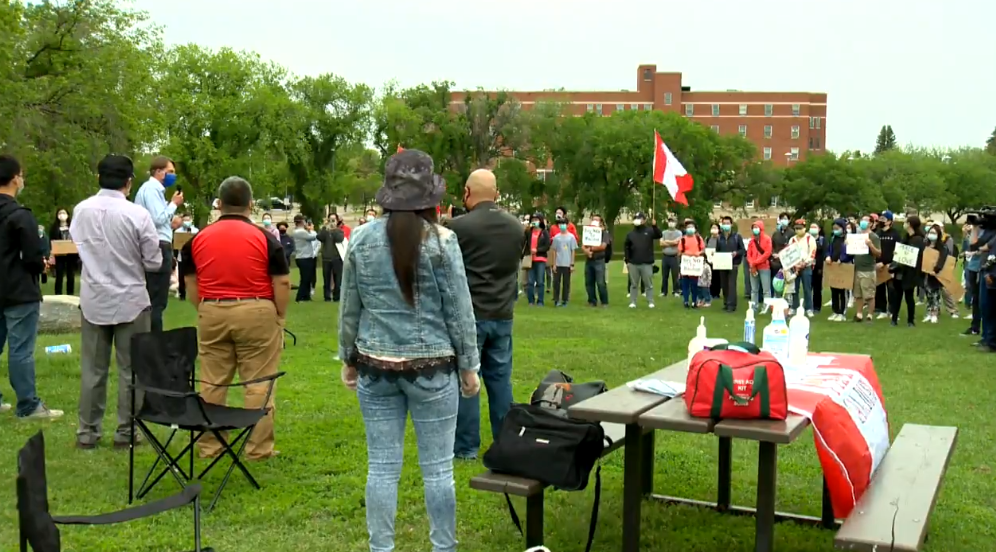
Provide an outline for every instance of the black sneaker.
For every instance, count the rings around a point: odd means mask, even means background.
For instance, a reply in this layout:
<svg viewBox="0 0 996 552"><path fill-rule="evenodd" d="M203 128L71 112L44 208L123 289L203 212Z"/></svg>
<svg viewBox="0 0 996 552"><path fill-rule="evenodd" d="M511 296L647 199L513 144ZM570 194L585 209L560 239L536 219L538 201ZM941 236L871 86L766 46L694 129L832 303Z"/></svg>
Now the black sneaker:
<svg viewBox="0 0 996 552"><path fill-rule="evenodd" d="M891 326L896 327L898 326L898 321L896 320L891 320L890 323Z"/></svg>
<svg viewBox="0 0 996 552"><path fill-rule="evenodd" d="M915 322L911 321L906 325L910 328L915 328L916 326Z"/></svg>
<svg viewBox="0 0 996 552"><path fill-rule="evenodd" d="M974 330L970 328L959 334L962 336L968 337L969 336L977 336L981 333L977 330Z"/></svg>

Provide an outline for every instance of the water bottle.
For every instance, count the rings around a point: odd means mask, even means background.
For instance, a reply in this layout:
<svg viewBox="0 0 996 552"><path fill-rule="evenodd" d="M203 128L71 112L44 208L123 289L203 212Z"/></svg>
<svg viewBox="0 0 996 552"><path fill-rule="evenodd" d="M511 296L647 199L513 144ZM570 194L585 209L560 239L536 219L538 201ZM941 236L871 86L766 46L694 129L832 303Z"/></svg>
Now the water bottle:
<svg viewBox="0 0 996 552"><path fill-rule="evenodd" d="M743 341L748 343L755 344L755 331L756 325L755 320L753 303L750 303L748 307L744 323Z"/></svg>
<svg viewBox="0 0 996 552"><path fill-rule="evenodd" d="M50 346L44 348L46 354L68 354L72 352L71 345L67 344Z"/></svg>

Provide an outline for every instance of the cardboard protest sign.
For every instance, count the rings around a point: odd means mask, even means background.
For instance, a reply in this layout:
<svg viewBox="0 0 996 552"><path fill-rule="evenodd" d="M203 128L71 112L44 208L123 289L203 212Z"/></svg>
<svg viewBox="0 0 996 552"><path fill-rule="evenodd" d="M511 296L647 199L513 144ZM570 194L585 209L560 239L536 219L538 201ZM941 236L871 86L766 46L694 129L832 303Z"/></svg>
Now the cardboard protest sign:
<svg viewBox="0 0 996 552"><path fill-rule="evenodd" d="M583 226L582 242L582 246L589 247L596 247L601 245L602 241L602 230L600 226Z"/></svg>
<svg viewBox="0 0 996 552"><path fill-rule="evenodd" d="M702 275L704 268L705 258L700 256L681 256L680 274L683 276L698 277Z"/></svg>
<svg viewBox="0 0 996 552"><path fill-rule="evenodd" d="M847 290L852 289L854 280L854 268L853 264L845 263L831 263L824 265L824 273L825 279L831 289L843 289Z"/></svg>
<svg viewBox="0 0 996 552"><path fill-rule="evenodd" d="M965 291L960 282L960 278L955 278L955 271L956 259L951 255L948 256L942 269L939 274L934 274L934 269L939 261L939 252L935 249L929 247L924 249L923 254L922 271L926 274L934 275L941 283L944 288L955 298L963 297Z"/></svg>
<svg viewBox="0 0 996 552"><path fill-rule="evenodd" d="M51 240L51 251L53 256L57 256L73 254L78 254L78 250L76 244L70 240Z"/></svg>
<svg viewBox="0 0 996 552"><path fill-rule="evenodd" d="M173 238L173 250L180 250L190 241L191 241L196 234L183 232L175 232Z"/></svg>
<svg viewBox="0 0 996 552"><path fill-rule="evenodd" d="M876 284L879 285L883 284L887 282L893 278L893 275L889 271L888 266L881 266L876 269Z"/></svg>
<svg viewBox="0 0 996 552"><path fill-rule="evenodd" d="M919 250L915 247L905 244L897 243L895 249L893 260L898 264L910 267L916 267L919 254Z"/></svg>

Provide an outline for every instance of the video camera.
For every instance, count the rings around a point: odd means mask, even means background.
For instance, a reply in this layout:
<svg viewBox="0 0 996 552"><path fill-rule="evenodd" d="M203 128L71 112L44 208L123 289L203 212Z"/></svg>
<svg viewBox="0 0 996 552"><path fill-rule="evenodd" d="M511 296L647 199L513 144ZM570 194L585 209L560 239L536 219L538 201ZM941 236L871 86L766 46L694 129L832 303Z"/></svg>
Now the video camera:
<svg viewBox="0 0 996 552"><path fill-rule="evenodd" d="M984 229L996 229L996 206L986 206L973 210L967 212L966 221L969 224Z"/></svg>

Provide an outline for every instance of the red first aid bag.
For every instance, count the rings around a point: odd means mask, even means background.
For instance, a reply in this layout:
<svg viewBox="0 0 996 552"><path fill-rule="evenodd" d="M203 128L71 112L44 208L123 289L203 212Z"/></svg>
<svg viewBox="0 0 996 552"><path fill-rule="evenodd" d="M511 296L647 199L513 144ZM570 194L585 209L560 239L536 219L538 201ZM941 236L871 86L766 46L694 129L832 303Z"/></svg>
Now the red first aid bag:
<svg viewBox="0 0 996 552"><path fill-rule="evenodd" d="M783 368L774 356L749 343L730 343L696 353L690 362L684 398L690 416L704 418L767 419L784 420L788 413L788 404L786 384Z"/></svg>

